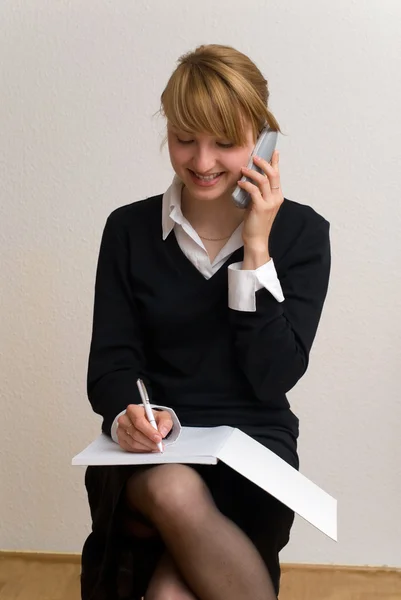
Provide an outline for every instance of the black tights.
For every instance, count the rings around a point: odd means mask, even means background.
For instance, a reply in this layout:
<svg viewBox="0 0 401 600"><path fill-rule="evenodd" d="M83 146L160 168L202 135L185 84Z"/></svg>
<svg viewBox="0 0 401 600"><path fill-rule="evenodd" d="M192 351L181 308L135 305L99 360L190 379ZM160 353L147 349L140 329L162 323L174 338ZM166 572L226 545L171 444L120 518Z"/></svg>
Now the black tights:
<svg viewBox="0 0 401 600"><path fill-rule="evenodd" d="M143 514L153 525L163 540L167 550L156 569L148 588L145 600L249 600L277 600L268 571L257 550L246 534L218 510L205 483L195 470L186 465L172 464L158 466L136 472L127 483L126 491L129 508Z"/></svg>

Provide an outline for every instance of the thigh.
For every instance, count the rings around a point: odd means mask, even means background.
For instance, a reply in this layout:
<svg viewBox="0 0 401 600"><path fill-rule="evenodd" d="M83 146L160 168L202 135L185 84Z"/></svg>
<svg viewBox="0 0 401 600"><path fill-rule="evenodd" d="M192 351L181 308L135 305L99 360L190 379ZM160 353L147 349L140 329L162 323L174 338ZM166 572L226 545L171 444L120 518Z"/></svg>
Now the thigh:
<svg viewBox="0 0 401 600"><path fill-rule="evenodd" d="M146 592L145 600L196 600L196 596L191 591L186 584L179 573L171 556L165 551L155 570Z"/></svg>
<svg viewBox="0 0 401 600"><path fill-rule="evenodd" d="M212 496L208 487L199 474L192 466L180 464L163 464L133 474L128 481L126 487L126 500L128 505L132 510L140 512L152 522L157 524L158 520L164 516L184 518L188 514L193 515L195 506L201 514L203 507L208 508L210 504L214 504Z"/></svg>

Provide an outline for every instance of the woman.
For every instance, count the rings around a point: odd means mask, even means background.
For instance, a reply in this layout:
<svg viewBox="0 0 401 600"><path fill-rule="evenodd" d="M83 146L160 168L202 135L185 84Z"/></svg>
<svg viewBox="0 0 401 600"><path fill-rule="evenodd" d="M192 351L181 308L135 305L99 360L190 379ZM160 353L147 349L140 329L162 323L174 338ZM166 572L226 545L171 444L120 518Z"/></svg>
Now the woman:
<svg viewBox="0 0 401 600"><path fill-rule="evenodd" d="M175 177L166 193L118 208L109 216L102 238L96 278L93 329L88 371L88 395L94 411L103 416L103 431L129 452L157 451L157 443L181 425L194 426L236 426L297 468L298 419L291 411L286 395L306 370L328 286L330 255L328 222L309 207L282 198L277 150L270 163L254 158L264 175L245 169L256 140L265 123L278 132L280 127L268 108L267 81L249 58L229 46L208 45L182 56L161 97L162 114L166 117L168 146ZM142 467L89 467L86 482L94 529L84 545L82 561L82 598L107 598L205 600L270 600L277 597L280 577L279 552L288 543L294 512L221 462L217 466L161 465ZM156 411L159 435L146 420L135 382L139 376L145 381L154 405L172 407ZM245 210L235 207L231 195L243 174L253 181L238 184L251 194L251 206Z"/></svg>

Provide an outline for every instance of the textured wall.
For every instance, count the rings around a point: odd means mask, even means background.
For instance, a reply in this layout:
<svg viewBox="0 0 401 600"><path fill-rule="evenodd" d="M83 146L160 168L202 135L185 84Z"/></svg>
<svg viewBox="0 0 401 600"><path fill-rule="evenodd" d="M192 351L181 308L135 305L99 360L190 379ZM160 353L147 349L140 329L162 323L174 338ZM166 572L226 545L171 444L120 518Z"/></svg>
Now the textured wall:
<svg viewBox="0 0 401 600"><path fill-rule="evenodd" d="M283 558L290 561L401 565L400 384L400 184L400 34L401 4L397 1L232 1L158 1L2 0L0 4L1 131L0 146L0 250L1 254L0 323L1 391L0 548L79 551L90 525L83 483L84 470L70 467L70 458L98 433L99 419L92 414L85 393L86 364L91 330L94 275L101 232L107 215L115 207L166 190L172 177L167 148L159 154L163 122L151 116L159 108L159 97L179 55L201 43L228 43L249 54L270 80L272 108L287 135L280 138L282 182L287 197L313 206L332 222L333 267L330 293L311 359L310 370L290 396L302 426L300 445L302 471L339 499L339 544L332 543L299 519Z"/></svg>

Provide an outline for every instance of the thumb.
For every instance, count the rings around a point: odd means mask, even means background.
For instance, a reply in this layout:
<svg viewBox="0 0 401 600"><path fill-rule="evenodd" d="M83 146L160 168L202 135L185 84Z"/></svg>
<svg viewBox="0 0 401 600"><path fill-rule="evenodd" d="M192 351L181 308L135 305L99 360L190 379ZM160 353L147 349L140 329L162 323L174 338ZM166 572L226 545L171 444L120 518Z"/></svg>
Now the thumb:
<svg viewBox="0 0 401 600"><path fill-rule="evenodd" d="M167 411L162 411L157 414L157 415L156 421L158 428L160 434L164 439L171 430L173 425L172 419L170 415Z"/></svg>

